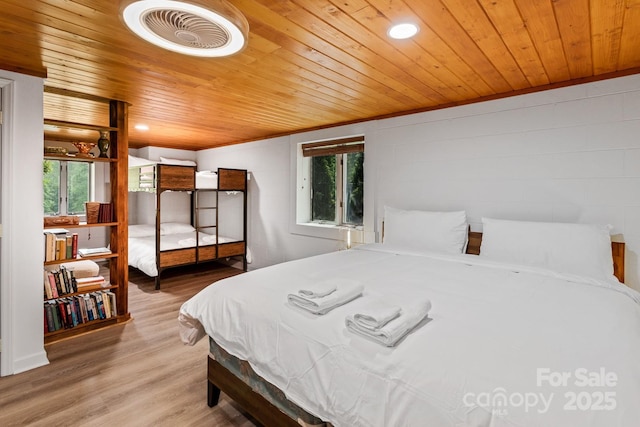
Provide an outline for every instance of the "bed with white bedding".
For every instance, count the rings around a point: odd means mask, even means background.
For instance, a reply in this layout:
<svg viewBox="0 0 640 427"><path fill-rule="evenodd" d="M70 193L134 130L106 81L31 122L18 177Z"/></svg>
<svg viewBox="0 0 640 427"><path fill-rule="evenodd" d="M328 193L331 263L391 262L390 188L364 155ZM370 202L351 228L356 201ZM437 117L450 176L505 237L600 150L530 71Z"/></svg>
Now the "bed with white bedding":
<svg viewBox="0 0 640 427"><path fill-rule="evenodd" d="M229 354L247 362L255 372L309 413L336 426L635 426L640 418L640 295L619 282L613 275L611 252L601 260L603 235L600 231L587 238L573 236L578 247L569 248L582 262L556 253L552 269L539 264L536 253L548 254L557 249L557 241L542 250L537 245L529 252L525 241L509 248L505 240L520 235L502 224L498 228L487 222L485 229L487 255L481 256L426 250L394 237L383 244L375 244L281 264L226 279L206 288L183 305L180 312L183 340L192 342L204 332ZM372 298L392 299L397 297L430 299L432 307L427 318L394 347L387 347L350 332L345 328L345 318ZM353 280L364 284L364 295L319 317L288 305L287 295L310 283L331 280ZM505 257L525 256L533 262L516 263L499 260L501 249L496 244L505 246ZM551 228L550 236L563 236L563 229ZM585 249L585 241L600 246L596 251ZM571 228L568 233L585 232L584 227Z"/></svg>
<svg viewBox="0 0 640 427"><path fill-rule="evenodd" d="M216 235L202 232L190 231L192 232L162 235L160 241L160 252L179 251L183 249L195 248L197 247L203 250L208 250L205 248L218 244L231 243L235 241L234 239L221 236L216 240ZM142 237L129 237L129 252L128 261L129 265L136 268L152 278L158 276L158 270L156 260L156 239L154 235ZM198 236L198 243L196 246L196 233Z"/></svg>

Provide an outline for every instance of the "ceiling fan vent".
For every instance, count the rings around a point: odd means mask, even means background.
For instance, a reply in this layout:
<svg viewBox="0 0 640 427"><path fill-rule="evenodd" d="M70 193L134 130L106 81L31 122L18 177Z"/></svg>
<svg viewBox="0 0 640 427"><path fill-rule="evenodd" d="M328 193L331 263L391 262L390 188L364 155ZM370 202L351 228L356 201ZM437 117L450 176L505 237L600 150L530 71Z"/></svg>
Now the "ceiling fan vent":
<svg viewBox="0 0 640 427"><path fill-rule="evenodd" d="M230 39L230 35L228 31L217 23L191 13L178 10L151 10L141 18L144 24L147 28L158 36L170 42L187 47L201 49L211 49L220 48L226 45Z"/></svg>
<svg viewBox="0 0 640 427"><path fill-rule="evenodd" d="M144 39L165 49L194 56L211 57L219 57L231 55L240 51L245 47L248 37L248 22L239 10L224 0L188 0L188 2L171 0L126 0L121 11L124 22L133 32Z"/></svg>

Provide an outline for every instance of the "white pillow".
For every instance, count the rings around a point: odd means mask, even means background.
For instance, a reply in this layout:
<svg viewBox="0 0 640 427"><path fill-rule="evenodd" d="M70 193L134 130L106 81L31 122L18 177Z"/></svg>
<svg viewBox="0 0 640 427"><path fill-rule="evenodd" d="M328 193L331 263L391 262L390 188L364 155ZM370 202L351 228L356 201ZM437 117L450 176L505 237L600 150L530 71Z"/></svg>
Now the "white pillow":
<svg viewBox="0 0 640 427"><path fill-rule="evenodd" d="M443 212L435 212L411 210L403 210L385 206L384 223L384 243L398 246L412 250L440 252L458 254L463 252L467 241L468 229L465 211Z"/></svg>
<svg viewBox="0 0 640 427"><path fill-rule="evenodd" d="M499 261L549 269L559 272L580 275L600 279L609 279L613 277L613 261L609 226L600 226L589 224L514 221L483 218L483 233L480 256Z"/></svg>
<svg viewBox="0 0 640 427"><path fill-rule="evenodd" d="M132 155L128 155L128 167L135 167L139 166L152 165L158 163L155 161L151 160L133 156Z"/></svg>
<svg viewBox="0 0 640 427"><path fill-rule="evenodd" d="M195 231L195 229L192 225L183 223L166 222L168 223L162 223L160 227L160 231L161 235L188 233Z"/></svg>
<svg viewBox="0 0 640 427"><path fill-rule="evenodd" d="M197 166L196 162L191 160L187 160L175 159L163 157L161 155L160 160L160 162L164 164L180 165L187 166Z"/></svg>
<svg viewBox="0 0 640 427"><path fill-rule="evenodd" d="M147 224L141 224L137 225L128 225L128 237L136 238L140 238L145 237L154 236L156 231L155 225Z"/></svg>

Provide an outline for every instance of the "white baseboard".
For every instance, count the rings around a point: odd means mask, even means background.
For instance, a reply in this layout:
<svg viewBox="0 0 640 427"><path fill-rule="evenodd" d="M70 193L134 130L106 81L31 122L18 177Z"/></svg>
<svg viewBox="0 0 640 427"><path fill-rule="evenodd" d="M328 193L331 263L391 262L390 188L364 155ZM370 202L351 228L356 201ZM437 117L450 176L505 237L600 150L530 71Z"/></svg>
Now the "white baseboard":
<svg viewBox="0 0 640 427"><path fill-rule="evenodd" d="M17 374L23 372L39 367L44 366L49 364L49 361L44 350L40 352L24 357L18 360L14 360L13 367L13 374Z"/></svg>

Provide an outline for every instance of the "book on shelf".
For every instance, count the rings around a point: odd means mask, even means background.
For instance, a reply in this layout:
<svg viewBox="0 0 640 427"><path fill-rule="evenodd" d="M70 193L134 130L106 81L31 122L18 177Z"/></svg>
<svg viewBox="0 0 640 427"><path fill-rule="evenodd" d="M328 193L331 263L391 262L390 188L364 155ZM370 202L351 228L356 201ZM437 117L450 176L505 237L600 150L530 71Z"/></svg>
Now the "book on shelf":
<svg viewBox="0 0 640 427"><path fill-rule="evenodd" d="M83 296L79 295L74 297L78 306L80 310L81 315L82 323L86 323L88 320L88 318L86 306Z"/></svg>
<svg viewBox="0 0 640 427"><path fill-rule="evenodd" d="M66 235L65 238L65 259L71 259L72 257L72 236L70 235Z"/></svg>
<svg viewBox="0 0 640 427"><path fill-rule="evenodd" d="M116 317L117 315L117 307L116 294L111 291L106 291L105 294L108 298L112 317Z"/></svg>
<svg viewBox="0 0 640 427"><path fill-rule="evenodd" d="M48 272L45 269L44 274L44 295L45 299L51 299L53 298L53 294L52 289L50 284Z"/></svg>
<svg viewBox="0 0 640 427"><path fill-rule="evenodd" d="M96 312L99 319L105 319L106 317L103 300L102 298L102 294L98 292L90 294L92 295L90 296L95 300Z"/></svg>
<svg viewBox="0 0 640 427"><path fill-rule="evenodd" d="M77 258L78 254L78 233L72 233L72 239L71 258L73 259Z"/></svg>
<svg viewBox="0 0 640 427"><path fill-rule="evenodd" d="M70 281L66 268L63 267L65 266L60 266L59 272L61 283L62 286L65 294L72 293L73 289L70 283Z"/></svg>
<svg viewBox="0 0 640 427"><path fill-rule="evenodd" d="M99 223L103 223L112 222L112 204L110 203L100 203L98 215L98 221Z"/></svg>
<svg viewBox="0 0 640 427"><path fill-rule="evenodd" d="M45 261L51 261L55 260L55 254L56 250L55 243L56 235L51 232L45 231L44 236L45 234Z"/></svg>
<svg viewBox="0 0 640 427"><path fill-rule="evenodd" d="M53 317L52 315L50 306L46 303L44 306L45 332L52 332L53 330Z"/></svg>
<svg viewBox="0 0 640 427"><path fill-rule="evenodd" d="M110 304L110 300L109 296L105 293L102 294L104 308L105 314L105 318L111 318L112 316L112 312Z"/></svg>
<svg viewBox="0 0 640 427"><path fill-rule="evenodd" d="M55 260L61 260L66 259L66 237L56 237L56 251Z"/></svg>
<svg viewBox="0 0 640 427"><path fill-rule="evenodd" d="M82 248L78 249L78 253L81 257L94 256L103 255L107 255L112 253L110 249L105 247L98 247L96 248Z"/></svg>
<svg viewBox="0 0 640 427"><path fill-rule="evenodd" d="M64 290L61 283L60 278L59 271L55 271L50 273L53 275L56 289L58 294L60 295L64 294Z"/></svg>
<svg viewBox="0 0 640 427"><path fill-rule="evenodd" d="M83 295L87 309L87 312L89 321L96 320L97 318L94 301L89 294L88 294Z"/></svg>

